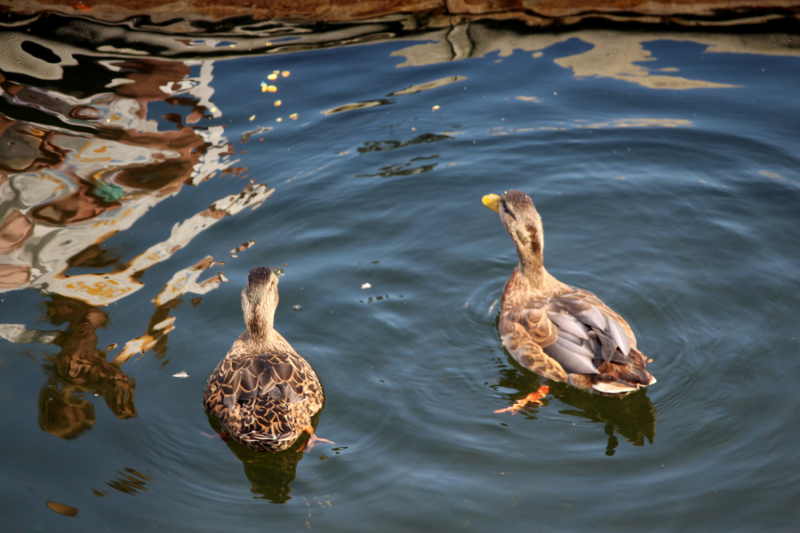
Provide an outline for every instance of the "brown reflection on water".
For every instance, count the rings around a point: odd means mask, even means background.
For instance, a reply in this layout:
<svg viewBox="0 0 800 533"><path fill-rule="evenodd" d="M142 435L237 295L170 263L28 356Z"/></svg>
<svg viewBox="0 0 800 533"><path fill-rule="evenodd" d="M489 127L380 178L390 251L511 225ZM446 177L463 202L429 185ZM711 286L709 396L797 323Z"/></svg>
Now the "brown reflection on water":
<svg viewBox="0 0 800 533"><path fill-rule="evenodd" d="M49 379L41 390L39 398L39 424L42 429L58 437L66 439L74 438L95 424L94 406L85 398L85 393L91 393L102 397L113 414L122 420L137 416L134 401L135 381L122 371L119 365L106 361L107 349L101 351L97 346L98 338L96 332L98 328L105 327L108 321L108 314L96 307L77 300L54 295L51 302L46 302L48 320L55 326L67 322L67 328L51 342L62 349L57 356L50 358L44 367Z"/></svg>
<svg viewBox="0 0 800 533"><path fill-rule="evenodd" d="M261 453L250 449L232 440L227 440L227 445L233 453L243 464L245 474L251 484L251 491L261 499L267 500L271 503L283 504L291 500L291 483L295 480L298 462L307 454L302 451L308 439L308 435L304 433L289 449L275 453ZM209 423L216 433L223 432L221 424L214 418L208 415ZM311 418L312 426L316 429L321 411Z"/></svg>
<svg viewBox="0 0 800 533"><path fill-rule="evenodd" d="M614 454L619 442L617 434L635 446L643 446L647 440L651 445L655 439L657 414L654 407L645 390L641 390L623 398L604 397L586 393L562 383L550 381L549 386L549 393L542 401L543 405L525 408L521 412L526 418L536 420L536 414L543 409L557 408L559 413L602 424L608 439L605 453L610 456ZM509 366L499 359L494 359L501 376L493 389L500 387L519 391L508 396L508 405L524 398L529 394L538 390L541 379L522 367L508 355L507 360L513 366ZM568 408L560 408L559 404L565 404Z"/></svg>
<svg viewBox="0 0 800 533"><path fill-rule="evenodd" d="M37 343L58 345L61 353L48 359L44 367L49 379L39 396L39 422L42 429L61 438L72 439L93 426L97 416L86 394L100 395L117 418L124 419L137 416L134 400L135 381L120 369L133 356L153 349L159 359L165 359L168 334L176 328L172 311L180 306L184 294L206 294L226 281L222 273L199 279L208 269L221 264L209 256L178 270L153 299L155 309L144 334L123 344L121 351L109 362L107 356L117 347L98 348L96 330L109 324L109 315L102 308L144 288L141 278L150 267L167 260L199 234L223 218L261 205L275 190L251 181L239 193L220 198L207 208L168 228L162 240L125 261L129 248L105 249L104 241L130 228L155 205L178 194L186 186L196 186L231 169L233 149L220 126L201 127L201 120L221 116L219 109L210 101L213 61L188 63L145 58L97 60L92 67L99 78L75 90L69 78L87 74L63 71L63 83L53 78L40 85L31 81L39 73L20 62L13 74L0 74L0 277L0 291L33 289L46 299L47 319L55 326L67 325L65 330L28 329L24 324L0 324L0 337L18 344ZM165 116L167 128L147 114L153 102L169 104L172 111ZM192 66L199 66L199 75L192 76Z"/></svg>

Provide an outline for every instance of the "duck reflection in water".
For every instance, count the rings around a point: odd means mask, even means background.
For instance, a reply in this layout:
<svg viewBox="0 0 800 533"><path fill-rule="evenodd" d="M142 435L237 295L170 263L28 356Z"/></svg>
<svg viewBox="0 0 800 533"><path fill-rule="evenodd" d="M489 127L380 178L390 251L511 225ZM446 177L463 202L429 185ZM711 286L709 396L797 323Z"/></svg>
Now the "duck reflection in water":
<svg viewBox="0 0 800 533"><path fill-rule="evenodd" d="M121 419L137 417L134 401L135 381L122 372L120 365L106 361L108 349L102 351L97 348L97 329L106 326L108 315L96 307L74 299L54 295L51 302L46 302L48 320L56 326L68 321L66 330L59 332L52 343L61 347L61 352L44 367L49 374L48 383L42 388L39 399L39 424L42 429L60 438L70 439L93 427L95 420L94 406L83 397L83 393L91 393L102 397L113 414Z"/></svg>
<svg viewBox="0 0 800 533"><path fill-rule="evenodd" d="M277 504L282 504L291 500L291 484L295 480L297 467L301 459L305 456L303 452L306 447L307 439L301 435L292 446L283 451L271 453L264 453L256 451L241 444L230 438L223 437L229 449L242 463L246 477L251 485L251 492L259 498ZM225 429L218 420L207 414L210 425L217 434L226 435ZM319 413L311 418L311 426L316 427L318 423Z"/></svg>
<svg viewBox="0 0 800 533"><path fill-rule="evenodd" d="M634 446L643 446L647 440L651 445L655 439L657 414L654 406L643 389L621 399L588 394L563 383L550 381L547 393L541 394L541 380L519 364L512 357L506 357L511 366L499 359L495 360L501 375L497 383L492 385L492 389L510 389L518 392L509 395L509 400L521 402L533 395L540 396L537 402L529 402L518 409L507 409L512 413L519 413L531 420L536 420L537 404L543 409L556 407L551 403L553 399L572 408L557 410L561 414L574 416L586 421L603 424L608 441L605 453L611 457L620 443L616 435L620 435Z"/></svg>

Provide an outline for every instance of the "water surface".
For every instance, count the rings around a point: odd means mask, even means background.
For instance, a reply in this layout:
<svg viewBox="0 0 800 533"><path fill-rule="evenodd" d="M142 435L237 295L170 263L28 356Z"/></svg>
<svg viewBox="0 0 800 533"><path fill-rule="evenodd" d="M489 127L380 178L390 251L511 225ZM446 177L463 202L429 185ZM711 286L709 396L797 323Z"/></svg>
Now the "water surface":
<svg viewBox="0 0 800 533"><path fill-rule="evenodd" d="M193 39L129 27L102 28L82 20L43 19L5 29L0 106L0 217L0 344L4 513L9 531L86 530L250 531L260 529L347 531L465 530L660 531L784 531L797 522L799 351L800 177L797 172L800 55L794 34L666 33L597 29L536 34L515 25L475 23L436 30L399 31L396 24L319 28L313 32L266 27ZM624 399L600 398L554 383L543 404L514 415L493 413L536 390L541 382L504 352L496 331L497 299L516 261L512 242L480 197L514 188L530 193L544 221L547 267L557 278L595 293L630 321L658 384ZM328 397L316 431L336 444L266 456L220 440L200 404L207 377L243 328L239 295L250 267L270 266L282 273L276 327L316 369Z"/></svg>

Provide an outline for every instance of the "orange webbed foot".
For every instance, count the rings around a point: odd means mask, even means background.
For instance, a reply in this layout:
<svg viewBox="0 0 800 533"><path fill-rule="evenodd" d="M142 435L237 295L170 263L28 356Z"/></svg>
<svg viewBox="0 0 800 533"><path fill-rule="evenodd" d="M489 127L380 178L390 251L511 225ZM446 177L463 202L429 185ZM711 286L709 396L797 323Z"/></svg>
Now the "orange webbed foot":
<svg viewBox="0 0 800 533"><path fill-rule="evenodd" d="M322 438L317 437L314 432L314 427L310 426L303 431L309 433L310 437L308 441L302 446L300 448L297 452L309 452L317 444L321 442L332 444L336 444L329 440Z"/></svg>
<svg viewBox="0 0 800 533"><path fill-rule="evenodd" d="M541 397L542 398L549 393L549 386L541 386L537 391L529 394L526 398L517 401L512 405L506 408L494 411L496 413L500 413L510 411L512 415L516 412L521 410L526 407L530 403L534 403L542 405Z"/></svg>

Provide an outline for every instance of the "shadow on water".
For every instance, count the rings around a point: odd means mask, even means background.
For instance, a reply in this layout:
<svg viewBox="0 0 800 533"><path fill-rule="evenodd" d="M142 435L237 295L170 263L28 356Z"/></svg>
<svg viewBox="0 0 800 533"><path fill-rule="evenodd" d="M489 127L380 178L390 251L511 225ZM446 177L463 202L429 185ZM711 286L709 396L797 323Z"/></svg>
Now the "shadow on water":
<svg viewBox="0 0 800 533"><path fill-rule="evenodd" d="M288 449L277 453L259 452L250 449L230 439L226 441L227 446L242 463L245 474L251 485L251 493L258 494L257 498L267 500L271 503L282 504L291 500L291 483L295 480L298 462L305 456L304 447L309 438L309 434L303 433L299 439ZM220 434L224 430L218 420L207 414L208 421L215 433ZM311 420L312 425L316 430L321 409Z"/></svg>
<svg viewBox="0 0 800 533"><path fill-rule="evenodd" d="M657 414L655 408L644 389L622 398L606 397L589 394L562 383L550 381L549 386L549 394L542 401L543 405L540 410L554 406L551 396L557 401L567 405L571 409L559 409L559 413L595 423L603 424L608 440L605 455L613 456L619 443L615 434L621 435L634 446L643 446L646 439L651 445L655 439ZM492 385L493 389L511 389L519 392L507 395L509 402L520 400L526 397L529 393L536 392L543 380L517 363L510 355L506 354L509 366L498 364L499 370L501 376L496 384ZM521 413L529 419L537 418L524 409Z"/></svg>

